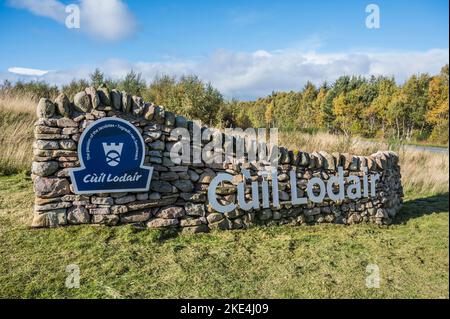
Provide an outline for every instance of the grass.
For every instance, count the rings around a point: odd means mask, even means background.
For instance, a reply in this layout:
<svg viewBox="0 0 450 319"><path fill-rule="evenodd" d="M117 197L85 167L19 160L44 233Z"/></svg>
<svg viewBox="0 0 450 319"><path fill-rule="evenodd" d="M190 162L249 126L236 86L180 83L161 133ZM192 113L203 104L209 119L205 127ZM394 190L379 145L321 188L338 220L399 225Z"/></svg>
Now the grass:
<svg viewBox="0 0 450 319"><path fill-rule="evenodd" d="M21 97L8 95L0 94L0 150L0 175L7 175L29 170L31 165L33 136L34 123L36 119L35 110L37 103L33 98L26 96Z"/></svg>
<svg viewBox="0 0 450 319"><path fill-rule="evenodd" d="M372 298L449 298L449 245L448 194L424 196L409 195L398 220L394 225L382 228L367 224L348 226L322 224L316 226L255 228L245 231L221 231L204 234L174 236L158 231L141 230L129 226L115 227L77 226L54 229L30 230L27 226L31 217L33 196L30 178L23 174L0 177L0 298L179 298ZM80 289L65 288L66 267L71 264L79 265L81 278ZM380 270L381 282L379 289L365 287L368 264L377 264Z"/></svg>

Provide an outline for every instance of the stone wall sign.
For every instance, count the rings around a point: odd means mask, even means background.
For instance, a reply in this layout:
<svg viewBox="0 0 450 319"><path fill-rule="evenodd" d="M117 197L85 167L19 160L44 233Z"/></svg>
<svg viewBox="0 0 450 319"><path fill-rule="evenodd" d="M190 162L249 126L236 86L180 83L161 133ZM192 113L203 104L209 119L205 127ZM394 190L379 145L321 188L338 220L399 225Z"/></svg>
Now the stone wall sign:
<svg viewBox="0 0 450 319"><path fill-rule="evenodd" d="M381 151L364 157L346 153L308 152L270 145L264 146L255 159L249 149L243 147L238 138L228 139L226 132L212 129L168 111L161 106L146 102L140 97L104 87L98 88L90 87L75 95L72 103L63 93L54 101L42 98L37 107L38 119L35 123L34 134L32 173L35 195L35 203L32 227L51 227L82 224L98 224L111 226L125 224L145 225L149 228L166 228L189 233L207 232L216 229L245 229L253 226L296 225L323 223L350 224L367 222L381 225L390 224L402 205L403 192L398 154L388 151ZM230 151L223 161L216 161L222 149ZM274 160L261 160L262 154L268 154L270 149ZM178 153L183 156L173 158Z"/></svg>
<svg viewBox="0 0 450 319"><path fill-rule="evenodd" d="M148 191L153 170L152 167L143 166L145 155L145 145L142 136L135 126L122 119L116 118L102 118L91 123L83 132L80 138L78 149L78 156L80 160L81 168L73 168L69 170L70 177L73 185L75 194L103 193L134 192Z"/></svg>

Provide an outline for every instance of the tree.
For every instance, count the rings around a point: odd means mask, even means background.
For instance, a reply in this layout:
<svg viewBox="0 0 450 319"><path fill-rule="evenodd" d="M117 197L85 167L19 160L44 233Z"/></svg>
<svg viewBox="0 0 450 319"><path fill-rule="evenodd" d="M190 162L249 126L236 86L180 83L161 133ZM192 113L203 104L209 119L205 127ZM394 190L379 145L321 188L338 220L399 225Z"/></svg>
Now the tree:
<svg viewBox="0 0 450 319"><path fill-rule="evenodd" d="M398 88L393 78L381 78L378 83L378 94L364 111L364 116L367 121L369 125L369 133L373 135L379 130L380 130L383 137L385 137L387 128L387 116L388 106L390 103Z"/></svg>
<svg viewBox="0 0 450 319"><path fill-rule="evenodd" d="M143 93L146 89L146 83L144 79L142 77L141 73L137 73L132 70L126 74L125 78L121 81L119 81L118 86L120 90L125 91L129 94L133 95L142 96Z"/></svg>
<svg viewBox="0 0 450 319"><path fill-rule="evenodd" d="M429 90L428 111L426 115L426 122L434 127L433 128L430 138L435 141L443 143L448 143L449 139L449 66L447 63L441 70L440 74L432 78L429 85Z"/></svg>
<svg viewBox="0 0 450 319"><path fill-rule="evenodd" d="M73 97L74 97L76 93L86 90L84 89L89 86L89 84L86 80L80 79L82 80L77 80L73 79L69 84L63 85L61 91L66 94L69 98L69 99L73 101Z"/></svg>
<svg viewBox="0 0 450 319"><path fill-rule="evenodd" d="M404 103L404 107L406 108L404 128L405 130L404 134L406 139L410 140L413 136L415 130L417 130L419 138L420 136L421 138L427 128L425 115L426 116L428 109L428 90L430 78L427 74L422 74L418 76L414 75L408 79L408 80L402 88L402 91Z"/></svg>
<svg viewBox="0 0 450 319"><path fill-rule="evenodd" d="M90 79L91 85L97 88L103 84L104 84L105 79L104 78L104 74L99 70L101 69L96 68L93 73L90 74Z"/></svg>

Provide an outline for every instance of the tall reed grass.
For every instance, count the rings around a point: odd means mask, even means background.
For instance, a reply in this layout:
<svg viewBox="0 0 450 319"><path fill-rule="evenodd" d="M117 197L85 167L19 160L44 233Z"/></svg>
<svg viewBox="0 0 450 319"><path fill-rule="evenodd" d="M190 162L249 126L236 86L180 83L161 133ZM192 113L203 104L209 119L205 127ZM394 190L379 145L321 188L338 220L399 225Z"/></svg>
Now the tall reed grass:
<svg viewBox="0 0 450 319"><path fill-rule="evenodd" d="M325 133L318 133L313 135L300 133L279 133L280 144L290 148L302 150L310 152L312 151L345 152L358 155L369 155L381 150L392 150L399 153L402 177L402 182L405 192L410 195L423 194L440 194L449 192L449 155L445 153L435 153L427 151L420 151L401 145L382 142L369 142L353 137L338 136Z"/></svg>
<svg viewBox="0 0 450 319"><path fill-rule="evenodd" d="M33 129L36 118L35 113L35 108L37 104L36 100L30 96L15 96L8 94L0 94L0 175L8 175L23 171L29 171L31 165L32 157Z"/></svg>

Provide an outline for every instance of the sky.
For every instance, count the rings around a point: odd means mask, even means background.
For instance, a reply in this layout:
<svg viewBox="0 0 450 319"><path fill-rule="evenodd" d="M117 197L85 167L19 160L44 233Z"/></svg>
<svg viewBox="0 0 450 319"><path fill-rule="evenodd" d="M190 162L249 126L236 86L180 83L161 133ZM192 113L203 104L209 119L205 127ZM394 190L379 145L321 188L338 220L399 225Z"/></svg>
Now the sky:
<svg viewBox="0 0 450 319"><path fill-rule="evenodd" d="M43 80L56 85L62 85L78 78L87 78L95 68L100 68L107 76L118 79L132 69L149 81L163 74L178 76L194 74L216 87L228 98L254 99L276 91L300 90L308 80L319 86L323 81L331 82L341 75L377 75L394 76L400 84L411 75L424 72L435 74L449 61L449 1L431 0L327 0L317 1L295 0L270 1L230 0L191 1L183 0L129 0L0 0L0 80ZM373 22L374 11L365 9L372 3L379 9L379 27L369 28L366 23L368 19ZM73 22L73 8L80 11L79 28L69 28L65 21Z"/></svg>

